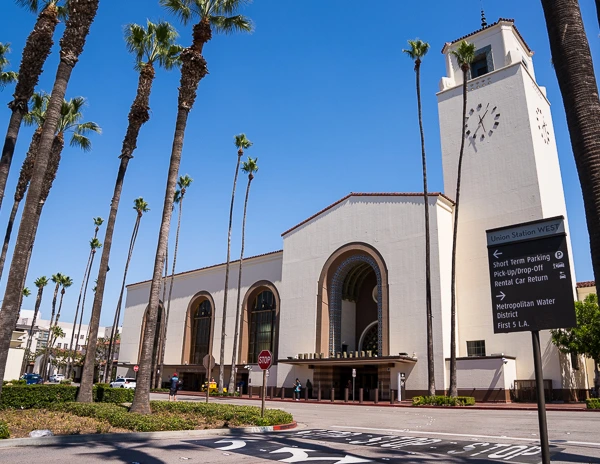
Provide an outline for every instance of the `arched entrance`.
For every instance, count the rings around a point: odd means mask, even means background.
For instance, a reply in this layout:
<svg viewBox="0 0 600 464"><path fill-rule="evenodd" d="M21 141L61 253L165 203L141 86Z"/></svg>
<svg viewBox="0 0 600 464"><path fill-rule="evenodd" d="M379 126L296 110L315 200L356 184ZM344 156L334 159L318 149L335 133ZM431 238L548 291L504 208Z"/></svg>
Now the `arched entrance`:
<svg viewBox="0 0 600 464"><path fill-rule="evenodd" d="M327 357L336 357L339 353L361 351L370 351L372 356L389 356L389 318L388 275L387 268L383 259L376 249L366 243L352 243L342 247L332 254L325 264L320 275L317 308L316 349Z"/></svg>

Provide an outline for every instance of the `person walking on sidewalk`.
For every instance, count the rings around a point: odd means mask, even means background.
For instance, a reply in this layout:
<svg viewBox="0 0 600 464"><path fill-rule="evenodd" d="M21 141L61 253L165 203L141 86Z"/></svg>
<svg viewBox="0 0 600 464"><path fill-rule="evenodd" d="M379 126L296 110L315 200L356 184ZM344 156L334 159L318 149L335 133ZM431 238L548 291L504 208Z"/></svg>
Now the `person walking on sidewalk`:
<svg viewBox="0 0 600 464"><path fill-rule="evenodd" d="M179 385L179 379L176 372L175 372L170 380L170 382L169 401L177 401L177 392Z"/></svg>
<svg viewBox="0 0 600 464"><path fill-rule="evenodd" d="M299 401L300 397L301 389L302 387L300 382L298 378L297 377L294 386L294 395L295 401Z"/></svg>

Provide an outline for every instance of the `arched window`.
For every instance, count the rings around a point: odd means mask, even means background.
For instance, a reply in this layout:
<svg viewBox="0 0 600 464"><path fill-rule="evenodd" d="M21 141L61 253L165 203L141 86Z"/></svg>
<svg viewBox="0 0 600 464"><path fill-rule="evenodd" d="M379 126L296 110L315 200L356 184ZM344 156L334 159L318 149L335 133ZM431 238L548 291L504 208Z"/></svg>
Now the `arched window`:
<svg viewBox="0 0 600 464"><path fill-rule="evenodd" d="M208 355L210 340L212 309L211 303L208 299L204 299L192 310L191 319L191 323L190 364L202 364L204 356Z"/></svg>
<svg viewBox="0 0 600 464"><path fill-rule="evenodd" d="M269 350L273 352L275 336L276 318L276 300L273 293L269 290L264 290L256 296L250 309L250 315L248 363L256 363L259 353L263 350Z"/></svg>

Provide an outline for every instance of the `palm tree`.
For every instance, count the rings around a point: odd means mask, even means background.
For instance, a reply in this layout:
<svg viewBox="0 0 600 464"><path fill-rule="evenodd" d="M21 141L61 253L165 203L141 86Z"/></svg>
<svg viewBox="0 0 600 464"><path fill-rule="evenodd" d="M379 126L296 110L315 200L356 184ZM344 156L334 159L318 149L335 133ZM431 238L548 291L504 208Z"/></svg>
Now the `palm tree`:
<svg viewBox="0 0 600 464"><path fill-rule="evenodd" d="M77 304L76 311L73 323L71 338L69 347L69 351L73 350L73 344L75 333L75 328L77 324L81 302L84 294L84 290L87 291L87 283L89 280L89 276L91 269L93 255L95 254L95 249L91 248L88 256L88 260L85 268ZM99 228L103 221L102 217L97 217L92 219L95 227L94 230L94 235L90 245L96 241ZM67 377L70 377L71 362L68 362L66 371L67 373Z"/></svg>
<svg viewBox="0 0 600 464"><path fill-rule="evenodd" d="M548 33L553 63L563 100L573 153L581 186L589 235L593 267L596 281L600 283L600 181L596 174L600 157L600 101L598 95L598 88L591 54L581 15L579 4L577 0L558 1L554 0L542 0ZM600 6L597 1L599 19L600 17Z"/></svg>
<svg viewBox="0 0 600 464"><path fill-rule="evenodd" d="M431 281L430 272L431 266L430 243L429 207L426 158L424 134L422 116L421 94L420 81L420 71L422 59L427 53L430 47L429 43L424 42L418 39L413 40L407 40L410 48L402 50L414 61L414 68L416 76L416 87L420 135L421 139L424 200L425 230L426 286L426 320L427 342L428 378L428 385L429 395L432 396L436 395L433 343L431 289Z"/></svg>
<svg viewBox="0 0 600 464"><path fill-rule="evenodd" d="M114 347L118 333L118 325L120 318L121 309L128 270L138 233L141 220L143 214L149 211L148 204L142 197L140 197L134 200L134 206L133 208L137 214L130 242L129 249L125 266L122 283L116 309L110 336L106 366L104 374L104 383L107 383L111 374L109 366L112 366L112 362Z"/></svg>
<svg viewBox="0 0 600 464"><path fill-rule="evenodd" d="M43 69L44 64L51 51L55 29L60 19L66 18L68 0L16 0L18 4L34 13L39 13L36 23L26 42L19 70L20 77L15 88L14 99L8 105L12 112L0 160L0 206L1 206L7 179L22 120L28 110L28 103L33 94Z"/></svg>
<svg viewBox="0 0 600 464"><path fill-rule="evenodd" d="M54 324L54 326L57 326L60 318L62 307L64 295L66 293L66 289L70 287L74 283L70 277L63 275L60 282L61 286L61 295L59 305ZM50 347L52 347L55 341L54 336L50 343Z"/></svg>
<svg viewBox="0 0 600 464"><path fill-rule="evenodd" d="M238 340L241 311L240 303L241 291L242 271L245 243L245 230L247 207L251 183L254 178L254 173L258 172L258 158L253 159L249 156L247 161L242 164L242 171L248 175L248 180L245 198L242 228L242 237L240 258L239 265L238 285L237 294L236 313L234 337L233 346L231 370L228 391L232 391L235 387L235 369L237 354L237 344Z"/></svg>
<svg viewBox="0 0 600 464"><path fill-rule="evenodd" d="M27 361L28 361L32 343L33 337L33 332L41 304L44 287L49 283L48 279L44 275L35 280L34 284L38 289L36 301L34 310L34 314L30 328L26 345L25 355L23 360L23 364L21 370L23 373L25 370ZM22 293L24 293L26 289L22 289Z"/></svg>
<svg viewBox="0 0 600 464"><path fill-rule="evenodd" d="M60 273L52 275L50 280L55 284L55 288L53 296L52 305L51 318L49 328L52 328L54 323L54 319L56 312L56 305L59 288L64 276ZM48 355L48 350L46 350L43 360L41 373L42 377L46 376L47 359ZM51 335L49 332L48 344L48 348L51 347L50 343Z"/></svg>
<svg viewBox="0 0 600 464"><path fill-rule="evenodd" d="M64 143L64 137L66 133L71 133L70 146L79 148L88 153L91 149L91 142L87 135L91 132L102 133L100 128L95 122L81 122L83 116L82 109L86 102L85 98L77 97L70 100L64 100L61 109L61 115L51 154L44 182L38 215L39 215L51 188L57 172ZM32 99L32 109L25 117L25 124L38 126L35 131L27 154L21 169L14 196L14 200L6 230L3 246L0 255L0 279L2 275L14 223L19 206L26 193L34 167L42 128L45 120L47 108L50 99L49 95L42 93L35 93Z"/></svg>
<svg viewBox="0 0 600 464"><path fill-rule="evenodd" d="M467 42L463 40L460 44L457 49L451 52L456 59L463 73L463 107L461 123L461 144L458 162L458 168L454 212L453 237L451 268L451 338L450 342L451 346L450 373L449 395L453 397L457 397L456 352L456 253L458 228L460 192L462 171L462 165L466 133L465 135L466 128L467 86L468 74L470 67L475 55L475 45Z"/></svg>
<svg viewBox="0 0 600 464"><path fill-rule="evenodd" d="M129 123L123 143L120 160L104 241L104 246L99 267L97 289L94 298L90 323L90 337L82 374L82 382L79 390L78 401L85 402L92 402L92 392L95 358L96 341L108 268L114 230L125 174L130 160L136 147L138 136L142 125L149 120L149 99L155 74L154 63L169 70L180 66L180 60L179 55L182 48L174 43L178 35L175 29L167 22L153 23L148 20L146 28L136 24L126 25L125 40L129 51L135 55L135 66L139 73L137 93L129 112Z"/></svg>
<svg viewBox="0 0 600 464"><path fill-rule="evenodd" d="M219 391L223 392L224 380L225 345L226 317L228 294L230 263L231 235L232 227L234 203L238 172L241 158L244 153L244 149L248 149L252 144L243 133L234 137L235 146L238 148L237 155L236 169L235 169L231 201L229 215L228 238L227 245L227 253L225 273L224 298L221 336L220 355L219 378Z"/></svg>
<svg viewBox="0 0 600 464"><path fill-rule="evenodd" d="M13 71L3 71L8 66L10 62L6 56L10 51L10 43L4 44L0 42L0 91L7 85L17 82L18 78L18 74Z"/></svg>
<svg viewBox="0 0 600 464"><path fill-rule="evenodd" d="M159 347L159 355L160 359L159 364L159 369L155 374L155 388L160 387L160 377L159 372L163 373L164 355L166 344L166 333L168 325L168 319L170 311L170 307L175 274L179 237L181 221L184 195L193 181L193 179L186 174L185 176L180 176L177 184L178 188L175 195L174 204L179 204L178 221L174 249L172 269L165 315L164 320L161 324L160 330Z"/></svg>
<svg viewBox="0 0 600 464"><path fill-rule="evenodd" d="M196 93L199 82L208 73L207 64L202 54L204 45L211 39L213 32L232 33L238 31L251 31L252 27L249 19L236 13L240 7L247 3L247 0L160 0L161 4L176 15L186 24L194 18L198 18L199 22L193 26L193 44L181 52L182 67L176 124L168 175L157 248L150 291L149 306L143 338L140 360L140 366L137 376L137 384L131 411L146 414L150 413L149 393L152 370L153 347L158 313L161 278L170 227L172 208L188 116L196 98Z"/></svg>
<svg viewBox="0 0 600 464"><path fill-rule="evenodd" d="M99 0L69 0L70 13L61 42L60 59L43 129L35 165L23 212L8 279L0 313L0 377L4 376L10 343L11 333L17 322L24 279L27 271L25 264L28 255L28 251L34 242L39 218L37 213L45 181L45 176L60 116L61 108L71 75L85 44L86 38L97 11ZM20 70L21 79L19 85L28 73ZM4 191L5 182L0 180L0 192ZM3 163L0 158L0 168ZM24 100L25 105L29 98ZM11 131L9 124L9 136Z"/></svg>

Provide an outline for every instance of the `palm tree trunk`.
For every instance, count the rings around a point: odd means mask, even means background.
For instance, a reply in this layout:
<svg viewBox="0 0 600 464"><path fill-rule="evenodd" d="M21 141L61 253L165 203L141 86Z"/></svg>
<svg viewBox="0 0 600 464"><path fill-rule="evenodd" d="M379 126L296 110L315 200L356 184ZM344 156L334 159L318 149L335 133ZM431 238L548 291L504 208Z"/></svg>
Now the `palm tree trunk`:
<svg viewBox="0 0 600 464"><path fill-rule="evenodd" d="M600 103L593 63L582 19L578 0L542 0L546 21L553 63L563 100L573 153L581 185L590 243L592 262L596 282L600 282L600 179L598 175L600 155Z"/></svg>
<svg viewBox="0 0 600 464"><path fill-rule="evenodd" d="M241 313L240 303L241 293L242 269L245 245L245 230L247 207L251 182L253 177L250 172L246 191L243 216L241 249L240 256L239 267L237 297L236 308L235 325L233 345L231 370L228 388L228 392L233 392L235 387L235 370L237 355L237 345L239 334L239 329Z"/></svg>
<svg viewBox="0 0 600 464"><path fill-rule="evenodd" d="M139 370L137 374L137 382L131 411L146 414L151 413L149 399L154 341L155 337L159 304L159 292L170 226L170 221L186 126L189 113L195 101L197 88L200 81L207 73L207 66L202 54L203 45L212 37L209 21L203 21L194 26L194 41L191 47L186 49L181 53L182 69L179 93L177 118L168 175L159 236L150 292L149 306L144 330Z"/></svg>
<svg viewBox="0 0 600 464"><path fill-rule="evenodd" d="M91 274L91 270L93 266L93 262L96 254L96 250L94 248L91 252L91 256L90 265L85 282L85 286L82 299L81 310L79 317L78 329L76 339L77 343L79 343L81 333L81 329L83 320L85 304L86 296L89 283L89 279ZM89 350L86 342L86 357ZM89 332L89 324L88 326L88 334ZM83 350L83 344L81 344L82 348ZM86 341L86 339L83 340Z"/></svg>
<svg viewBox="0 0 600 464"><path fill-rule="evenodd" d="M4 267L13 227L20 203L24 197L33 172L35 160L41 136L41 128L38 128L34 133L25 159L22 165L17 185L15 191L13 207L11 211L6 231L3 245L0 257L0 280L2 275Z"/></svg>
<svg viewBox="0 0 600 464"><path fill-rule="evenodd" d="M430 396L436 395L435 380L434 357L433 341L432 312L431 277L430 228L429 205L427 177L427 169L425 145L424 133L422 117L421 90L420 85L420 68L421 60L417 59L415 63L417 97L419 125L421 142L422 154L423 187L424 195L425 235L426 275L426 316L427 350L428 384L428 391Z"/></svg>
<svg viewBox="0 0 600 464"><path fill-rule="evenodd" d="M4 377L12 330L15 326L19 315L19 303L21 299L25 268L25 263L29 250L35 239L34 231L39 220L36 214L43 186L44 179L56 130L60 116L60 112L70 77L85 43L91 24L95 17L99 0L70 0L69 5L71 11L61 43L60 60L50 100L48 105L36 163L25 204L11 264L0 316L0 378Z"/></svg>
<svg viewBox="0 0 600 464"><path fill-rule="evenodd" d="M60 318L62 306L65 290L64 292L64 288L61 291L61 296L59 306L54 324L56 326L58 326L58 323ZM53 346L56 341L56 338L52 332L50 335L49 347L52 349Z"/></svg>
<svg viewBox="0 0 600 464"><path fill-rule="evenodd" d="M457 243L460 191L465 138L465 125L467 101L467 74L468 68L463 67L463 107L461 128L462 134L461 141L461 145L458 163L458 169L454 213L453 236L451 268L451 339L450 376L449 395L455 398L458 394L457 387L456 356L456 326L457 322L456 311L456 265Z"/></svg>
<svg viewBox="0 0 600 464"><path fill-rule="evenodd" d="M89 336L79 392L77 398L77 402L93 402L93 397L92 393L98 329L99 327L103 299L114 230L124 179L128 164L136 147L138 135L143 124L149 120L149 100L152 84L155 75L154 66L150 63L143 66L139 76L137 93L129 113L129 123L125 138L123 142L120 165L113 195L103 246L91 316L89 330Z"/></svg>
<svg viewBox="0 0 600 464"><path fill-rule="evenodd" d="M51 346L50 342L52 338L52 328L54 321L56 306L56 302L59 288L60 284L60 281L55 284L55 290L53 296L52 305L51 318L49 326L50 330L49 331L47 347L46 351L44 355L41 374L44 379L46 375L46 370L48 359L49 350Z"/></svg>
<svg viewBox="0 0 600 464"><path fill-rule="evenodd" d="M58 10L54 4L49 4L39 14L35 25L26 42L19 71L19 79L15 88L14 100L8 105L12 112L0 160L0 208L2 203L7 180L22 120L28 109L28 102L33 94L43 69L44 64L51 51L53 44L53 37L58 21Z"/></svg>
<svg viewBox="0 0 600 464"><path fill-rule="evenodd" d="M41 303L42 295L44 286L38 289L34 311L34 315L32 321L29 331L28 338L26 346L25 354L22 365L21 372L24 373L27 365L30 354L31 347L33 338L33 333L39 310Z"/></svg>
<svg viewBox="0 0 600 464"><path fill-rule="evenodd" d="M91 250L88 257L88 261L86 265L78 299L75 316L73 321L72 332L69 347L69 351L72 352L73 350L73 344L75 333L75 328L77 325L81 301L86 280L90 270L92 255ZM67 362L66 373L67 371L66 377L70 378L72 362L70 358Z"/></svg>
<svg viewBox="0 0 600 464"><path fill-rule="evenodd" d="M126 281L129 265L131 260L137 234L141 218L141 213L138 213L132 234L127 258L125 266L123 278L114 318L113 325L111 329L106 366L104 374L104 383L107 383L112 373L112 361L114 350L114 346L116 342L116 337L118 333L118 324L120 316Z"/></svg>
<svg viewBox="0 0 600 464"><path fill-rule="evenodd" d="M236 187L240 162L243 152L241 148L238 151L238 155L233 185L229 216L227 251L224 291L223 304L222 326L221 333L220 357L219 370L219 385L218 383L219 392L223 392L224 382L225 347L226 318L228 297L229 276L230 268L230 259L231 239L233 215L234 204ZM231 369L233 370L234 366L232 365Z"/></svg>
<svg viewBox="0 0 600 464"><path fill-rule="evenodd" d="M156 389L156 380L159 361L161 355L162 343L166 335L166 326L164 322L164 317L156 324L158 325L157 329L159 338L158 351L155 358L153 350L151 383ZM161 300L163 307L167 297L167 289L168 267L169 257L168 252L169 244L167 238L167 244L165 252L164 267L164 274L161 281L162 295L162 300Z"/></svg>
<svg viewBox="0 0 600 464"><path fill-rule="evenodd" d="M164 357L166 346L166 334L168 327L168 319L170 311L170 307L174 282L174 277L176 266L176 262L178 250L178 245L181 222L184 194L182 194L179 204L178 219L174 249L173 263L168 296L164 318L163 327L164 325L163 333L164 335L161 341L160 358L159 368L156 374L155 388L160 388L160 379L162 375L164 364Z"/></svg>

